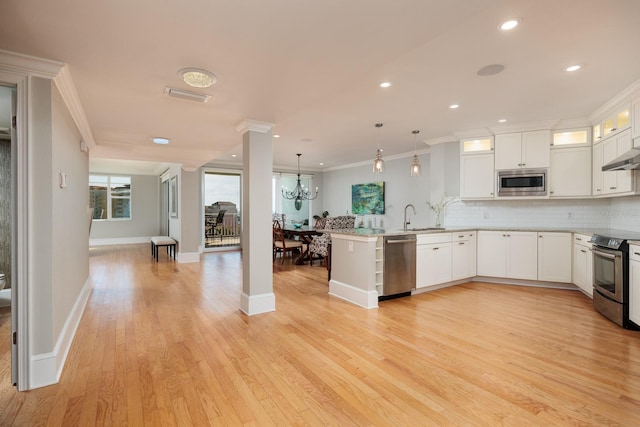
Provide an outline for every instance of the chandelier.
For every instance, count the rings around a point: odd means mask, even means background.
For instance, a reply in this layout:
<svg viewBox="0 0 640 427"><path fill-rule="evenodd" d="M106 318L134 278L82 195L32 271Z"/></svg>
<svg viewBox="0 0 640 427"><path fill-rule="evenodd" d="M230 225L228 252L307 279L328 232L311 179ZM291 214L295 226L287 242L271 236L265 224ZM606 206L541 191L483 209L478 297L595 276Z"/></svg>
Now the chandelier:
<svg viewBox="0 0 640 427"><path fill-rule="evenodd" d="M296 186L293 191L289 191L283 187L282 190L282 194L285 199L294 200L294 204L296 211L301 209L303 200L314 200L318 195L318 186L315 190L315 194L312 198L310 189L305 189L301 182L300 175L300 158L301 154L299 152L297 155L298 159L297 161L298 165L297 182Z"/></svg>

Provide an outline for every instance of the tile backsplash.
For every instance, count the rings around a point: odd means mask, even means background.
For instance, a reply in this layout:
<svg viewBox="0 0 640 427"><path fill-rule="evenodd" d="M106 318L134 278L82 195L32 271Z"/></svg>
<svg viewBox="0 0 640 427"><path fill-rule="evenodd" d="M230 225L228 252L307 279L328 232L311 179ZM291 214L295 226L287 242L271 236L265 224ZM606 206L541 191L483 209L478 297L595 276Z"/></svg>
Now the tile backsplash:
<svg viewBox="0 0 640 427"><path fill-rule="evenodd" d="M446 209L444 223L445 227L470 226L488 227L563 228L575 229L610 228L640 231L640 196L605 199L525 200L460 201L450 205Z"/></svg>

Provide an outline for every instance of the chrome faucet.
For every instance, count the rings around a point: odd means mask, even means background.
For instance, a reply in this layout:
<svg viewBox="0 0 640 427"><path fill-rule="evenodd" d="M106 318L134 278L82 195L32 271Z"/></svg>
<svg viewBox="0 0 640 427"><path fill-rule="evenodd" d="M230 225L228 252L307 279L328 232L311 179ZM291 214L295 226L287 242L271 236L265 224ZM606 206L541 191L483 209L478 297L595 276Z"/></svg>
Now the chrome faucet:
<svg viewBox="0 0 640 427"><path fill-rule="evenodd" d="M407 225L411 224L410 223L410 221L407 221L407 208L411 207L413 209L414 215L416 215L416 211L414 206L411 204L409 204L405 206L404 211L404 222L403 229L406 233L407 229Z"/></svg>

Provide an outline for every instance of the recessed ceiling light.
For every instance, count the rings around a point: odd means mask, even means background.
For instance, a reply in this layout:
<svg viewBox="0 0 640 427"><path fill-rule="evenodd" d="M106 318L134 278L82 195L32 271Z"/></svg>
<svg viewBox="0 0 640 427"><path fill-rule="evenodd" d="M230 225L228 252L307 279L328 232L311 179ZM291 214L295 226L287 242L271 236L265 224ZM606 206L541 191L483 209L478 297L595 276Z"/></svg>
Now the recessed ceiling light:
<svg viewBox="0 0 640 427"><path fill-rule="evenodd" d="M502 31L508 31L513 29L519 25L520 21L520 19L513 19L505 21L501 24L500 24L498 28Z"/></svg>
<svg viewBox="0 0 640 427"><path fill-rule="evenodd" d="M238 156L235 154L230 155L234 158Z"/></svg>
<svg viewBox="0 0 640 427"><path fill-rule="evenodd" d="M325 164L322 162L320 162L319 165L322 166Z"/></svg>
<svg viewBox="0 0 640 427"><path fill-rule="evenodd" d="M500 123L504 123L508 120L506 119L499 119L498 122Z"/></svg>
<svg viewBox="0 0 640 427"><path fill-rule="evenodd" d="M178 71L179 77L187 84L192 87L203 88L209 87L216 83L217 79L215 75L209 71L197 68L184 68Z"/></svg>
<svg viewBox="0 0 640 427"><path fill-rule="evenodd" d="M448 107L451 109L455 109L459 108L459 104L453 104Z"/></svg>
<svg viewBox="0 0 640 427"><path fill-rule="evenodd" d="M273 138L280 138L280 135L279 134L275 134L274 133Z"/></svg>
<svg viewBox="0 0 640 427"><path fill-rule="evenodd" d="M169 144L170 140L166 138L160 137L155 137L152 139L155 144L164 145Z"/></svg>
<svg viewBox="0 0 640 427"><path fill-rule="evenodd" d="M582 66L578 64L574 64L576 65L572 65L565 68L565 71L569 72L573 72L578 70L582 68Z"/></svg>
<svg viewBox="0 0 640 427"><path fill-rule="evenodd" d="M380 82L380 87L383 88L387 88L391 86L391 83L389 82L382 82L381 84Z"/></svg>

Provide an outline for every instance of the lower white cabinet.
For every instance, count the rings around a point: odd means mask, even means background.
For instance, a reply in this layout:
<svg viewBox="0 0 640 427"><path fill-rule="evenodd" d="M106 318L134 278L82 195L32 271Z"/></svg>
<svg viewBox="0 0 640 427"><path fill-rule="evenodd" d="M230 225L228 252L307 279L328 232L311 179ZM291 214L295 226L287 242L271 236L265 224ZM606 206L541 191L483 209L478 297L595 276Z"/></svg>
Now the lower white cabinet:
<svg viewBox="0 0 640 427"><path fill-rule="evenodd" d="M572 234L567 232L538 232L538 271L537 276L540 281L571 283L572 277Z"/></svg>
<svg viewBox="0 0 640 427"><path fill-rule="evenodd" d="M636 245L630 245L629 279L630 286L629 287L629 319L637 325L640 326L640 246Z"/></svg>
<svg viewBox="0 0 640 427"><path fill-rule="evenodd" d="M573 272L573 283L589 296L593 296L593 264L592 245L590 242L590 235L575 234L573 240L573 264L572 268Z"/></svg>
<svg viewBox="0 0 640 427"><path fill-rule="evenodd" d="M451 233L439 233L433 234L418 235L416 249L416 288L422 288L452 281L452 256Z"/></svg>
<svg viewBox="0 0 640 427"><path fill-rule="evenodd" d="M537 280L538 264L537 232L501 231L479 231L477 245L477 271L479 276L497 277L530 280Z"/></svg>
<svg viewBox="0 0 640 427"><path fill-rule="evenodd" d="M469 232L452 233L452 280L457 280L469 278L476 276L476 231L467 231Z"/></svg>

